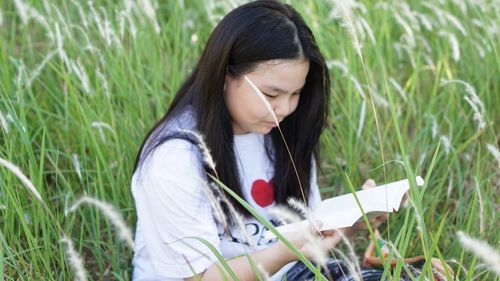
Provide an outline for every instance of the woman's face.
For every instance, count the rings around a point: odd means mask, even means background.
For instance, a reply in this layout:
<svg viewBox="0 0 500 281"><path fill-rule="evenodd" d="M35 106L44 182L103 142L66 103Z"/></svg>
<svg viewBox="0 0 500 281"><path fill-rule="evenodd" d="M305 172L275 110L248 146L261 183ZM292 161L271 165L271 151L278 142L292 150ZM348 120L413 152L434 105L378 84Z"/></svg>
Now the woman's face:
<svg viewBox="0 0 500 281"><path fill-rule="evenodd" d="M279 59L259 63L255 69L245 75L264 95L273 109L278 121L280 122L295 110L298 104L300 96L300 92L304 85L309 68L309 60L305 59ZM226 106L232 118L232 125L234 134L244 134L252 132L262 134L267 134L276 126L272 114L267 108L264 103L243 76L236 78L227 75L225 80L224 91L224 97Z"/></svg>

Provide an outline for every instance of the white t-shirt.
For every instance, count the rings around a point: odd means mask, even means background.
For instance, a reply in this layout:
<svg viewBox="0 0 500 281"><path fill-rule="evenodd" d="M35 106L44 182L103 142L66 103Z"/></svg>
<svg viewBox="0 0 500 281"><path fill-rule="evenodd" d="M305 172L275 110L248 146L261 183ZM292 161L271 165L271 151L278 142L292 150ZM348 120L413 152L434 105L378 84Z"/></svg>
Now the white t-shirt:
<svg viewBox="0 0 500 281"><path fill-rule="evenodd" d="M206 177L198 157L197 148L188 141L174 139L163 142L146 160L140 173L134 173L132 180L132 191L136 204L138 220L136 230L133 280L181 280L203 271L212 265L217 259L213 253L199 238L203 238L205 243L209 243L226 259L241 255L265 248L276 242L276 239L267 240L263 237L266 229L261 223L252 218L244 221L247 232L253 243L247 244L236 229L231 229L231 238L223 234L223 229L215 220L207 194L202 182ZM246 201L250 204L263 216L273 223L266 211L269 207L274 206L272 178L274 169L265 152L264 135L251 133L234 136L234 148ZM316 167L312 164L311 191L308 201L313 208L321 200L316 180ZM272 280L279 280L294 263L290 263L272 276Z"/></svg>

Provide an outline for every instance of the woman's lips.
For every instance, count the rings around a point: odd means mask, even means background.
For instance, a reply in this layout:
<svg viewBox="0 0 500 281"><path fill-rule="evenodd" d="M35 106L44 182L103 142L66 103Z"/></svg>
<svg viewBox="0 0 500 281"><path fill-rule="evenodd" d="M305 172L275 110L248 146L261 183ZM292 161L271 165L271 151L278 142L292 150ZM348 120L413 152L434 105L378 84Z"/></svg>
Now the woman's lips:
<svg viewBox="0 0 500 281"><path fill-rule="evenodd" d="M266 122L268 121L264 122L267 123L265 124L271 127L277 127L277 124L274 122Z"/></svg>

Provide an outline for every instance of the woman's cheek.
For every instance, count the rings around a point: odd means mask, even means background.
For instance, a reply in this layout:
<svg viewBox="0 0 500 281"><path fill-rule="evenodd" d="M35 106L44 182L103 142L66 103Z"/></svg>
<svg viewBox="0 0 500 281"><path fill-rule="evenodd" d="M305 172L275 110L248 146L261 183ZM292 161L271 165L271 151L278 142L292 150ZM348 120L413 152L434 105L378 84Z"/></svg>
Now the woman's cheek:
<svg viewBox="0 0 500 281"><path fill-rule="evenodd" d="M290 104L290 108L289 112L291 112L288 114L292 114L296 109L298 105L299 101L299 96L295 96L293 97L292 98L292 102Z"/></svg>

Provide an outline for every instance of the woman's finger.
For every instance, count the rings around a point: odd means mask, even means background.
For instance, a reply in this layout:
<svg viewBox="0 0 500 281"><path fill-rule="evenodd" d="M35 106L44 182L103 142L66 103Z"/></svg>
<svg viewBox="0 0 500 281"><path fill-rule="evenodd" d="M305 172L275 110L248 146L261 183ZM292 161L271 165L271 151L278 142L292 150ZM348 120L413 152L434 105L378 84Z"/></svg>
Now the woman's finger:
<svg viewBox="0 0 500 281"><path fill-rule="evenodd" d="M337 231L335 234L328 236L323 239L323 245L325 250L329 250L335 247L341 240L341 236Z"/></svg>
<svg viewBox="0 0 500 281"><path fill-rule="evenodd" d="M399 205L403 208L406 208L408 204L408 200L409 196L408 190L406 193L405 191L403 198L401 202L401 205Z"/></svg>
<svg viewBox="0 0 500 281"><path fill-rule="evenodd" d="M376 187L376 184L374 180L373 179L369 179L362 185L362 189L365 190L371 188Z"/></svg>

